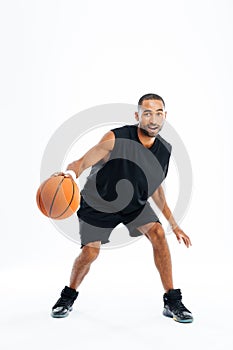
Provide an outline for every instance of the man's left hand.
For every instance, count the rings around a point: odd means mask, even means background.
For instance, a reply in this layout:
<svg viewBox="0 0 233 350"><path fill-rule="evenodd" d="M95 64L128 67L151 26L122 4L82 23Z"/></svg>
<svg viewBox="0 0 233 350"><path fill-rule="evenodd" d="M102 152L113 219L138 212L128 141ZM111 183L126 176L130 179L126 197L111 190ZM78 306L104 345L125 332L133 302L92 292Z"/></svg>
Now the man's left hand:
<svg viewBox="0 0 233 350"><path fill-rule="evenodd" d="M173 229L174 234L175 232L176 237L179 242L180 243L181 243L183 239L183 241L187 248L188 248L193 245L192 244L190 238L178 227L177 227Z"/></svg>

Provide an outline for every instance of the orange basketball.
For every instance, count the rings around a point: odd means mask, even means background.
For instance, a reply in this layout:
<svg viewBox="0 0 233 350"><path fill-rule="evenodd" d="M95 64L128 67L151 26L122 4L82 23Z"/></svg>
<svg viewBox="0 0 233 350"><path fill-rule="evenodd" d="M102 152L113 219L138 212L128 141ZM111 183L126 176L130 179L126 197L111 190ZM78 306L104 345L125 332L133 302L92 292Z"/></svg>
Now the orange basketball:
<svg viewBox="0 0 233 350"><path fill-rule="evenodd" d="M80 201L80 193L77 185L72 178L67 176L60 175L58 176L52 176L43 182L40 186L37 192L36 198L38 207L43 214L48 217L54 219L64 219L70 217L78 208Z"/></svg>

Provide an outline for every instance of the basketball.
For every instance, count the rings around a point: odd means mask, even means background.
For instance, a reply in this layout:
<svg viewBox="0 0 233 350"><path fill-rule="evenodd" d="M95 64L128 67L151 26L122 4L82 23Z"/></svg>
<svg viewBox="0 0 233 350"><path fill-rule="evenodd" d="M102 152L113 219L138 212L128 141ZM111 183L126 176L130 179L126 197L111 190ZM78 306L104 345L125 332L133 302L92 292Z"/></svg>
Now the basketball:
<svg viewBox="0 0 233 350"><path fill-rule="evenodd" d="M78 186L72 178L64 175L57 176L52 176L43 182L40 186L37 191L36 199L38 207L43 214L49 218L58 220L67 218L74 214L78 208L80 201L80 194Z"/></svg>

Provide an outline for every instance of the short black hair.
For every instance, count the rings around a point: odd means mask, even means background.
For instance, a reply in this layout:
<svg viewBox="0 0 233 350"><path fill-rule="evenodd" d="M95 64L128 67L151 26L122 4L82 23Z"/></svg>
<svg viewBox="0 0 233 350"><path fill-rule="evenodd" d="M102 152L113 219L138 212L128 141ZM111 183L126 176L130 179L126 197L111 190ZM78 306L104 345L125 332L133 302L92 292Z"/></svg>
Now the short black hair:
<svg viewBox="0 0 233 350"><path fill-rule="evenodd" d="M143 101L146 100L158 100L162 101L162 102L164 106L165 109L165 103L162 97L158 95L153 93L148 93L150 94L146 94L141 97L138 102L138 106L142 105Z"/></svg>

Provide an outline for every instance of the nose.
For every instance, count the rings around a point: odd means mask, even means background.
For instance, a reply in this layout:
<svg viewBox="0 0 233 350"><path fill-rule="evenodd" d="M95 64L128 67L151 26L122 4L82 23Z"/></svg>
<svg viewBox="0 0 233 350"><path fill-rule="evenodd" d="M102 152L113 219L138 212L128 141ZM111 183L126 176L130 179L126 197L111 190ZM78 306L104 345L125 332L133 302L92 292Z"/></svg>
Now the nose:
<svg viewBox="0 0 233 350"><path fill-rule="evenodd" d="M150 119L150 124L154 125L157 124L157 119L155 114L153 113Z"/></svg>

